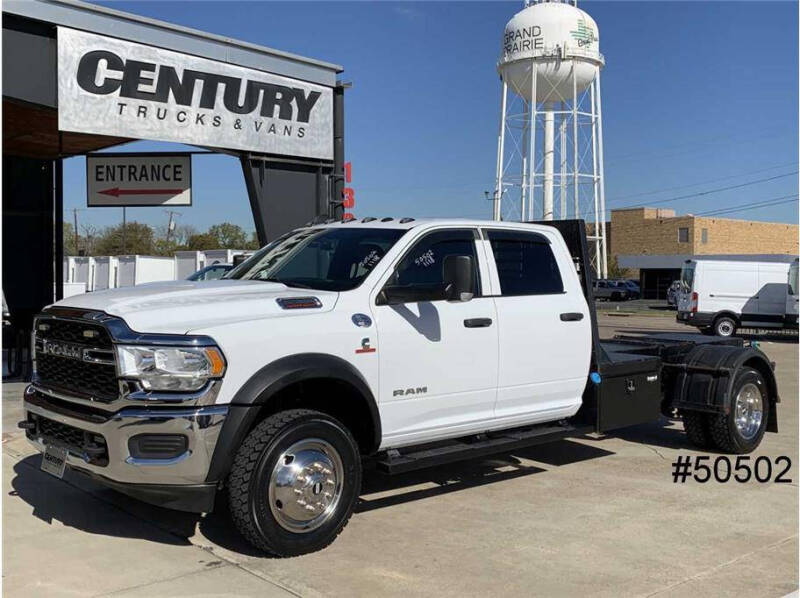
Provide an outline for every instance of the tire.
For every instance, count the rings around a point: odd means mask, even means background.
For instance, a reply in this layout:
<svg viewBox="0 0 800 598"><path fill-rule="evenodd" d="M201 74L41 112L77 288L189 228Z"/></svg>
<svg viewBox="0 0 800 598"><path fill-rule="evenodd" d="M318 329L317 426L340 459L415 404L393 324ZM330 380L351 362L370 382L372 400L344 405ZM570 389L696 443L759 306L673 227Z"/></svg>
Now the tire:
<svg viewBox="0 0 800 598"><path fill-rule="evenodd" d="M681 415L683 420L685 432L691 444L697 448L704 449L715 446L710 433L709 424L709 414L691 411L683 411Z"/></svg>
<svg viewBox="0 0 800 598"><path fill-rule="evenodd" d="M731 337L736 333L737 325L736 321L731 316L720 316L714 320L713 326L714 334L723 337Z"/></svg>
<svg viewBox="0 0 800 598"><path fill-rule="evenodd" d="M253 429L237 451L228 481L229 508L236 527L248 542L257 548L272 555L286 557L318 551L330 544L344 528L351 516L361 485L361 464L358 446L351 433L337 420L320 412L303 409L294 409L277 413L264 420Z"/></svg>
<svg viewBox="0 0 800 598"><path fill-rule="evenodd" d="M617 292L615 292L611 294L611 300L614 301L620 301L621 299L621 297L619 293Z"/></svg>
<svg viewBox="0 0 800 598"><path fill-rule="evenodd" d="M766 384L761 374L753 368L743 367L737 374L734 381L729 413L709 417L709 429L714 443L719 450L732 454L744 454L752 452L760 443L765 432L770 413L771 406ZM754 408L744 424L737 425L737 417L741 417L740 405L747 407L760 407L760 416L756 417ZM752 396L753 402L747 400ZM747 393L758 393L751 396Z"/></svg>

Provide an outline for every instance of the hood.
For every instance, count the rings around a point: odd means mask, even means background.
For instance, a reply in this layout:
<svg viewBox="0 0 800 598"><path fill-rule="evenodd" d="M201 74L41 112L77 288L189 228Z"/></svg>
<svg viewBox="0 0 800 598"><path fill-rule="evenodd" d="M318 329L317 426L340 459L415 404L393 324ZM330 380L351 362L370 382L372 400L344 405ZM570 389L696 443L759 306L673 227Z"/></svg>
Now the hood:
<svg viewBox="0 0 800 598"><path fill-rule="evenodd" d="M123 318L130 328L138 332L150 332L184 334L191 330L227 323L273 317L295 317L306 314L328 311L334 307L338 296L337 292L294 288L278 283L241 280L187 281L182 280L144 284L130 287L93 292L72 296L54 304L61 307L70 307L100 311ZM322 308L284 310L275 299L310 296L317 297L322 304Z"/></svg>

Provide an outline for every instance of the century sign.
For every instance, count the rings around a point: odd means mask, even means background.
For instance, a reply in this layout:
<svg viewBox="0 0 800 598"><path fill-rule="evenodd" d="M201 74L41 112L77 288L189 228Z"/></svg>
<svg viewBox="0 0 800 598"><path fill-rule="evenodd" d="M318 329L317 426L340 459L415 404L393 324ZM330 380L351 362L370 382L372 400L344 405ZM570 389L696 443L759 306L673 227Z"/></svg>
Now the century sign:
<svg viewBox="0 0 800 598"><path fill-rule="evenodd" d="M113 136L178 142L194 145L332 160L333 156L333 96L330 88L242 67L122 40L58 27L58 113L60 130Z"/></svg>
<svg viewBox="0 0 800 598"><path fill-rule="evenodd" d="M191 206L191 155L187 153L170 154L102 153L88 155L86 160L87 202L88 207L131 206Z"/></svg>

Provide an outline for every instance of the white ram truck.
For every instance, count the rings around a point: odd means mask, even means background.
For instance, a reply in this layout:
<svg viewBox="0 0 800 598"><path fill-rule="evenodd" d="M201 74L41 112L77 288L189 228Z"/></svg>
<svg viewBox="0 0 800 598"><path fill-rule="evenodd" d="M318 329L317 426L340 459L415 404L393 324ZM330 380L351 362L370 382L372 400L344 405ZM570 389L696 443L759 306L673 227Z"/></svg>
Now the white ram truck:
<svg viewBox="0 0 800 598"><path fill-rule="evenodd" d="M737 339L713 339L694 334L598 339L583 221L566 221L547 225L475 221L366 218L360 221L334 222L297 229L266 246L218 281L174 281L74 296L48 307L34 321L35 372L24 398L25 419L19 424L43 455L42 468L60 478L68 467L128 494L162 506L198 512L211 512L218 492L227 492L233 522L253 545L274 555L295 555L321 549L334 540L349 519L360 491L364 462L390 474L505 451L565 437L605 431L670 416L682 416L691 442L735 453L753 451L766 431L777 431L775 376L763 353Z"/></svg>

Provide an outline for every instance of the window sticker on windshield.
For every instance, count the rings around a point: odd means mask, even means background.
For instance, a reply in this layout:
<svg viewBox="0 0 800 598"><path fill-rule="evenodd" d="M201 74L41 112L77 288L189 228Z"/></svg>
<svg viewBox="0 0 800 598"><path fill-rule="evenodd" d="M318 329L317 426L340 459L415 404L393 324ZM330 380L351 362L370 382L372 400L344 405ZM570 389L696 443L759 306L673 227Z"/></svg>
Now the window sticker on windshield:
<svg viewBox="0 0 800 598"><path fill-rule="evenodd" d="M365 268L372 268L380 259L377 250L373 250L363 258L359 264L360 267Z"/></svg>
<svg viewBox="0 0 800 598"><path fill-rule="evenodd" d="M429 248L429 250L422 254L414 260L415 265L423 267L429 267L435 263L435 258L433 250Z"/></svg>

